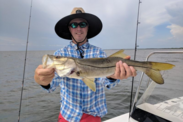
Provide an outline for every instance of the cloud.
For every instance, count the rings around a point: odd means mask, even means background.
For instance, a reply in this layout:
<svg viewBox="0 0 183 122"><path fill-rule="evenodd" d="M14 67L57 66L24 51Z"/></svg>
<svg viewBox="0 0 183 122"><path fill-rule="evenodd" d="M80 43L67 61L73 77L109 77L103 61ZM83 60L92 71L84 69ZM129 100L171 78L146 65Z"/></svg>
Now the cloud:
<svg viewBox="0 0 183 122"><path fill-rule="evenodd" d="M93 38L88 40L93 44L102 48L107 49L134 48L136 24L138 1L128 0L111 0L113 1L105 0L94 0L90 1L82 0L56 0L52 1L38 0L39 1L33 0L33 1L30 30L29 35L29 49L33 50L36 49L45 50L49 49L55 50L68 44L70 41L62 39L55 34L54 28L55 24L63 17L68 16L74 7L84 7L85 12L93 14L97 16L101 19L103 24L103 28L100 34ZM138 43L140 43L140 47L156 47L156 44L162 45L163 48L165 44L161 39L168 42L172 39L175 38L180 40L181 36L181 31L180 30L183 25L182 21L183 19L183 12L182 0L175 0L171 1L163 0L142 0L142 4L140 4L140 21L138 37ZM0 42L5 46L0 50L9 48L19 50L25 49L25 45L27 38L28 25L29 19L30 6L31 0L25 1L18 0L9 2L8 0L1 0L0 9ZM177 47L182 44L180 41L173 45ZM169 45L167 42L166 45ZM162 44L159 43L163 42Z"/></svg>
<svg viewBox="0 0 183 122"><path fill-rule="evenodd" d="M170 31L174 38L175 39L178 41L183 41L183 27L178 25L173 24L169 26L166 27L172 29Z"/></svg>
<svg viewBox="0 0 183 122"><path fill-rule="evenodd" d="M0 39L1 41L1 45L26 45L24 44L26 43L22 44L22 40L18 38L6 37L2 37L1 35Z"/></svg>
<svg viewBox="0 0 183 122"><path fill-rule="evenodd" d="M182 41L183 43L183 2L178 0L178 1L175 2L166 6L166 10L170 17L169 16L169 20L171 24L172 25L167 26L168 29L169 27L170 31L170 32L173 36L173 40L180 41Z"/></svg>
<svg viewBox="0 0 183 122"><path fill-rule="evenodd" d="M175 0L174 2L166 6L166 10L170 17L169 21L173 24L174 24L178 25L183 26L183 1L181 0Z"/></svg>
<svg viewBox="0 0 183 122"><path fill-rule="evenodd" d="M155 1L148 0L146 1L142 1L140 11L140 15L139 19L140 23L139 28L139 41L146 41L146 40L155 36L154 33L156 31L155 28L157 26L168 22L169 18L169 16L167 12L166 13L165 5L166 7L169 3L170 5L169 1L165 0Z"/></svg>
<svg viewBox="0 0 183 122"><path fill-rule="evenodd" d="M140 47L166 47L172 47L177 46L175 47L180 47L183 43L181 42L183 33L182 34L183 15L182 10L183 12L183 2L182 0L166 1L168 0L152 1L148 0L146 1L142 1L140 12L140 20L141 24L139 26L138 43L139 41ZM179 40L179 42L176 42L175 44L175 40ZM173 45L171 44L174 43ZM158 1L158 5L157 3Z"/></svg>
<svg viewBox="0 0 183 122"><path fill-rule="evenodd" d="M58 37L57 36L54 31L54 27L57 21L61 18L70 14L70 13L74 7L83 7L85 11L85 12L94 14L95 15L99 17L102 21L103 25L103 29L101 33L97 36L96 37L91 39L91 43L93 43L103 48L121 48L123 47L120 45L131 46L127 43L121 44L121 42L123 42L127 40L133 40L134 43L134 36L131 36L132 34L134 35L135 33L134 28L135 30L135 22L137 6L137 2L136 2L125 0L122 5L120 0L112 3L111 5L111 1L103 1L105 0L97 1L98 0L90 1L80 0L77 2L73 0L69 2L63 1L45 2L42 4L43 1L39 0L41 1L36 1L34 2L35 6L33 8L32 23L35 23L34 24L30 26L34 29L30 30L33 31L37 33L36 35L34 32L34 37L38 34L44 35L42 34L47 33L45 38L49 38L49 36L53 37L52 40L59 39L62 40ZM108 41L109 43L110 44L102 45ZM113 46L111 46L110 42L113 42ZM67 41L63 40L66 42L69 42ZM135 8L133 9L130 8ZM96 44L95 42L96 39Z"/></svg>

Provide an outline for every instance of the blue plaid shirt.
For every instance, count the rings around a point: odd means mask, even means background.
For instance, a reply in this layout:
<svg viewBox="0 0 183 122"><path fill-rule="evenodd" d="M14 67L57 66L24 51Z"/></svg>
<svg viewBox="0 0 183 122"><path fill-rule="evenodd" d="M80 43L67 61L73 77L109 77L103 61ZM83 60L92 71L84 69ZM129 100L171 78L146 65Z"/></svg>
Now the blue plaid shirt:
<svg viewBox="0 0 183 122"><path fill-rule="evenodd" d="M107 108L105 94L105 85L109 89L115 86L121 80L112 81L106 78L97 78L95 79L96 87L96 92L94 92L87 86L85 84L82 80L72 78L64 77L59 77L55 72L55 76L52 81L48 90L48 92L51 92L55 90L57 86L61 87L60 93L61 99L60 105L61 103L60 111L62 115L67 121L72 122L79 122L81 118L83 113L90 114L88 115L103 117L106 113L107 115ZM102 49L92 45L87 42L87 43L83 44L81 47L84 52L84 58L99 58L108 57ZM81 58L78 50L75 49L77 49L77 45L72 42L69 42L71 43L67 46L61 49L57 50L54 54L54 55L59 56L64 56L68 57Z"/></svg>

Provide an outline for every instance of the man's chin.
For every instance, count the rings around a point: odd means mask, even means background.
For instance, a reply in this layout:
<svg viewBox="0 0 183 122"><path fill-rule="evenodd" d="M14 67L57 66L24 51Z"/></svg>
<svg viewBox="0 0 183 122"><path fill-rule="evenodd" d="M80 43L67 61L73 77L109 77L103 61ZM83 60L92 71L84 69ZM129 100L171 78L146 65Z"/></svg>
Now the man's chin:
<svg viewBox="0 0 183 122"><path fill-rule="evenodd" d="M83 42L84 39L76 39L77 42Z"/></svg>

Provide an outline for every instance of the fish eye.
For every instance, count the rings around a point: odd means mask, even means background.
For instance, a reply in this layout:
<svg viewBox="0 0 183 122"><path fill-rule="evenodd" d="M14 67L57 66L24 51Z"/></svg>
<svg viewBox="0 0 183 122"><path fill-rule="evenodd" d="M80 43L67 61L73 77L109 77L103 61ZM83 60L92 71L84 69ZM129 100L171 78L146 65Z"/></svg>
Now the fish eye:
<svg viewBox="0 0 183 122"><path fill-rule="evenodd" d="M80 72L78 70L76 73L77 76L80 76Z"/></svg>

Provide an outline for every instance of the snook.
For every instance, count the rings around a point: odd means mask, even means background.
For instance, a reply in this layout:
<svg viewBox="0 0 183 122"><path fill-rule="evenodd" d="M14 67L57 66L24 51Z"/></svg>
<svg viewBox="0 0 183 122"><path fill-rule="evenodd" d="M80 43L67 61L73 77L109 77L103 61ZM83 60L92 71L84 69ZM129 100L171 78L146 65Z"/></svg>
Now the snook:
<svg viewBox="0 0 183 122"><path fill-rule="evenodd" d="M112 75L115 71L116 63L117 62L121 60L122 62L134 67L135 69L143 72L148 76L154 81L159 84L163 84L165 82L164 81L160 72L162 70L166 70L171 69L175 66L174 65L166 63L154 62L142 62L124 59L123 58L127 55L123 54L123 50L121 50L117 52L106 58L97 58L83 59L79 59L70 57L66 57L50 55L44 55L42 60L43 64L43 68L55 68L57 73L60 77L66 77L80 79L93 91L96 91L95 82L94 83L95 78L104 77Z"/></svg>

